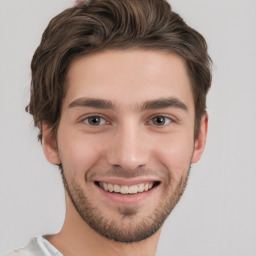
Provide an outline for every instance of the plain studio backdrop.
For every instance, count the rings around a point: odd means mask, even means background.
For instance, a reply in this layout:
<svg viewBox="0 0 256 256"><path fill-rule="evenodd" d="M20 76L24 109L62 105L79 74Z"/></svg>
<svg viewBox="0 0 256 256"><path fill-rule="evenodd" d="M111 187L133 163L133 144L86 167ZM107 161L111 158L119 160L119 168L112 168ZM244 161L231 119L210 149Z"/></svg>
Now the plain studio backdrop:
<svg viewBox="0 0 256 256"><path fill-rule="evenodd" d="M193 165L187 190L181 200L165 223L158 248L157 256L256 256L256 250L256 125L256 0L170 0L172 6L185 20L189 24L205 36L209 46L209 51L214 63L212 88L208 96L209 130L207 145L200 163ZM37 131L33 126L32 117L23 111L29 99L30 69L30 62L33 54L40 41L44 29L52 17L73 4L73 0L0 0L0 252L25 245L32 236L59 232L64 218L64 193L58 169L47 162L43 154L40 143L36 139Z"/></svg>

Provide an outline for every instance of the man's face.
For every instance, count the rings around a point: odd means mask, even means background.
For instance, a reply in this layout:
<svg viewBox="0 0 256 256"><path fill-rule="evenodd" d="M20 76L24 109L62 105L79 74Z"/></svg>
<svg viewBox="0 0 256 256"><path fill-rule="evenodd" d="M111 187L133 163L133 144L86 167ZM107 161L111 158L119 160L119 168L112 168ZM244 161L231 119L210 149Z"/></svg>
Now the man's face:
<svg viewBox="0 0 256 256"><path fill-rule="evenodd" d="M199 160L195 155L194 126L195 112L190 81L186 70L184 61L176 55L160 51L129 50L125 51L109 50L77 59L71 64L66 80L67 92L62 105L62 112L57 135L58 156L63 168L63 177L66 189L77 211L87 224L102 235L113 240L124 242L132 242L144 239L155 233L161 226L181 196L186 185L188 175L191 162Z"/></svg>

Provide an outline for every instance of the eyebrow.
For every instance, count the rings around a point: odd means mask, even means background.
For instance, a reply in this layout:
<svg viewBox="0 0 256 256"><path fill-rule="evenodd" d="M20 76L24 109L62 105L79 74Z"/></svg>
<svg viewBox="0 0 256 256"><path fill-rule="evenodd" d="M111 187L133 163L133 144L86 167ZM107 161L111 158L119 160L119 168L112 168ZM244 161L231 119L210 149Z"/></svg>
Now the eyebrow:
<svg viewBox="0 0 256 256"><path fill-rule="evenodd" d="M179 109L183 110L188 111L188 108L183 102L176 98L172 97L168 98L161 98L153 100L149 100L143 103L141 107L139 107L139 110L143 111L148 110L157 109L161 109L170 107Z"/></svg>
<svg viewBox="0 0 256 256"><path fill-rule="evenodd" d="M112 102L108 100L103 99L91 98L80 98L76 100L69 104L68 108L79 107L91 107L101 109L110 109L112 110L116 108L115 104Z"/></svg>
<svg viewBox="0 0 256 256"><path fill-rule="evenodd" d="M136 106L137 111L144 111L148 110L161 109L170 107L180 109L186 111L188 111L188 107L181 101L178 99L174 97L169 97L171 98L161 98L152 100L148 100L143 103L140 105ZM75 100L71 103L69 104L68 108L81 107L90 107L100 109L108 109L113 110L117 109L117 105L111 101L110 100L94 98L86 98L82 97L84 98L79 98Z"/></svg>

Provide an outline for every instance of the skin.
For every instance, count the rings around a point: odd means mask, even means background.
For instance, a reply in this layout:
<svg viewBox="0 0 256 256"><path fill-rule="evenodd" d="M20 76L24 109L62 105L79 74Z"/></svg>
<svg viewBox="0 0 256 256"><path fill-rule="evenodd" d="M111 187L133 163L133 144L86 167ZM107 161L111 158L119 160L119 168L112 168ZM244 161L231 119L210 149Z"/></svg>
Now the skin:
<svg viewBox="0 0 256 256"><path fill-rule="evenodd" d="M132 237L142 220L146 220L147 226L151 227L159 217L155 214L160 211L160 217L166 218L179 199L185 188L189 172L190 164L199 161L205 147L208 118L206 114L202 118L198 139L194 139L194 128L195 112L191 84L184 62L179 56L161 51L147 51L138 49L125 51L113 50L108 50L79 58L71 64L66 79L67 92L63 101L61 117L56 138L52 136L50 128L46 124L42 123L44 153L49 162L53 164L62 164L65 179L73 197L78 197L78 189L82 198L86 197L88 201L79 201L79 207L83 208L85 204L89 203L97 210L92 216L99 215L111 223L122 232L119 237ZM110 240L93 229L81 216L74 205L68 192L66 190L66 217L62 230L57 235L45 236L59 251L68 256L97 255L155 255L162 225L160 222L157 231L141 241L130 243L126 243ZM120 195L118 201L105 195L110 194L95 185L95 181L103 181L118 184L130 185L148 181L158 181L160 185L145 193L142 198ZM112 104L111 106L92 103L88 104L88 99L106 100ZM92 125L87 119L91 116L101 116L100 125ZM163 99L172 99L172 104L163 104ZM160 125L154 117L165 117ZM158 104L151 103L158 100Z"/></svg>

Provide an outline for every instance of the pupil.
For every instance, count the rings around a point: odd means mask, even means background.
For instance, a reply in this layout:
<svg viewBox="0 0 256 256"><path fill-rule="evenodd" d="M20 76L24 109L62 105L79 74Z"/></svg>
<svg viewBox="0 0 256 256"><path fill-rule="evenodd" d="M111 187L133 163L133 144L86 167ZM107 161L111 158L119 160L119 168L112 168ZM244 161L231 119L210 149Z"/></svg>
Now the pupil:
<svg viewBox="0 0 256 256"><path fill-rule="evenodd" d="M96 125L100 123L100 118L98 117L90 117L88 121L90 123L88 124L95 125Z"/></svg>
<svg viewBox="0 0 256 256"><path fill-rule="evenodd" d="M165 120L165 118L163 117L156 117L154 120L156 125L160 125L164 124Z"/></svg>

